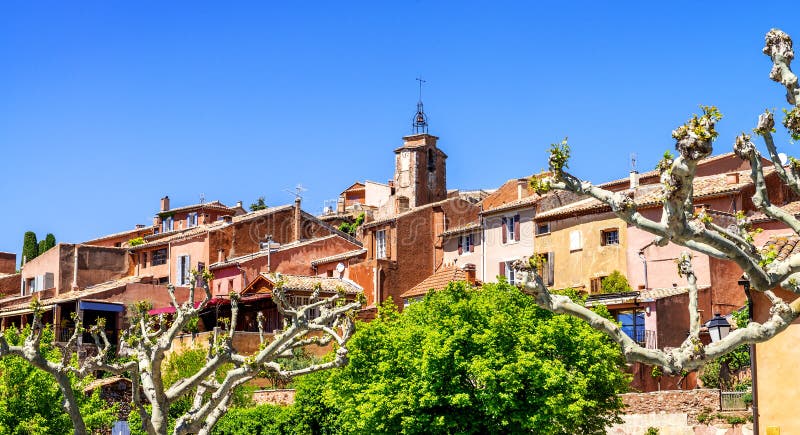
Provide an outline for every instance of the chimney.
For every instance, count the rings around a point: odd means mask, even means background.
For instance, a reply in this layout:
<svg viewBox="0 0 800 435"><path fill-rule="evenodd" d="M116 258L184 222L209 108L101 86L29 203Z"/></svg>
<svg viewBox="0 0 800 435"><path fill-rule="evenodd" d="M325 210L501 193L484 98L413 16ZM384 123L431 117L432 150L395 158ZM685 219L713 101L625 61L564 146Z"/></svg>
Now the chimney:
<svg viewBox="0 0 800 435"><path fill-rule="evenodd" d="M726 183L727 185L738 184L739 182L739 173L737 172L726 173Z"/></svg>
<svg viewBox="0 0 800 435"><path fill-rule="evenodd" d="M633 169L630 173L630 188L631 190L635 189L639 187L639 175L638 171L634 170Z"/></svg>
<svg viewBox="0 0 800 435"><path fill-rule="evenodd" d="M217 262L223 262L224 260L224 250L220 248L219 250L218 248L218 257Z"/></svg>
<svg viewBox="0 0 800 435"><path fill-rule="evenodd" d="M341 195L337 200L337 206L336 210L338 214L341 214L345 212L345 198Z"/></svg>
<svg viewBox="0 0 800 435"><path fill-rule="evenodd" d="M243 202L241 200L236 202L236 207L239 208L243 208Z"/></svg>
<svg viewBox="0 0 800 435"><path fill-rule="evenodd" d="M465 273L467 282L473 285L475 284L476 280L476 268L475 264L469 263L464 265L462 269Z"/></svg>
<svg viewBox="0 0 800 435"><path fill-rule="evenodd" d="M161 199L160 207L160 211L165 212L163 211L168 211L170 208L170 201L168 196L166 196Z"/></svg>
<svg viewBox="0 0 800 435"><path fill-rule="evenodd" d="M526 188L527 180L525 179L518 179L517 182L517 199L519 200L523 198Z"/></svg>
<svg viewBox="0 0 800 435"><path fill-rule="evenodd" d="M135 227L135 229L144 229L145 227L145 225L143 224L136 224Z"/></svg>
<svg viewBox="0 0 800 435"><path fill-rule="evenodd" d="M299 241L301 236L301 199L298 195L295 200L294 206L293 241Z"/></svg>

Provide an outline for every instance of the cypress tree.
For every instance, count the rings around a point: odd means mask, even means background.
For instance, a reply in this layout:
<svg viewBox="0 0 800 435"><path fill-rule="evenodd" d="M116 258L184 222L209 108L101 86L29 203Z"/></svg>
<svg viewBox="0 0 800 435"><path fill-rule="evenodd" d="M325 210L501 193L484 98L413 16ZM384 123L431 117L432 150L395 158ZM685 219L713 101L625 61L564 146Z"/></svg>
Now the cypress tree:
<svg viewBox="0 0 800 435"><path fill-rule="evenodd" d="M23 258L22 261L30 261L35 258L38 254L38 249L37 238L35 233L31 231L27 231L24 235L24 240L22 254Z"/></svg>
<svg viewBox="0 0 800 435"><path fill-rule="evenodd" d="M51 248L55 247L56 243L56 239L54 235L51 233L46 234L45 243L46 250L48 250Z"/></svg>
<svg viewBox="0 0 800 435"><path fill-rule="evenodd" d="M38 241L38 254L36 255L41 255L45 252L47 251L46 239L43 239Z"/></svg>

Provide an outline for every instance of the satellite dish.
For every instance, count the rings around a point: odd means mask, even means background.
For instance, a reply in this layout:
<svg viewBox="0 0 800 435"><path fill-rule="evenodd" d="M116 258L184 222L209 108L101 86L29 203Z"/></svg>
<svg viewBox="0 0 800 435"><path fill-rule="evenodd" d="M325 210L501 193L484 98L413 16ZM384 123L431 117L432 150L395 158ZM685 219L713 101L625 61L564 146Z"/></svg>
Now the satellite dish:
<svg viewBox="0 0 800 435"><path fill-rule="evenodd" d="M336 271L341 274L342 273L344 272L345 268L345 267L344 263L340 262L339 262L336 267Z"/></svg>
<svg viewBox="0 0 800 435"><path fill-rule="evenodd" d="M783 153L779 153L778 156L782 165L786 165L788 161L788 157L787 154Z"/></svg>

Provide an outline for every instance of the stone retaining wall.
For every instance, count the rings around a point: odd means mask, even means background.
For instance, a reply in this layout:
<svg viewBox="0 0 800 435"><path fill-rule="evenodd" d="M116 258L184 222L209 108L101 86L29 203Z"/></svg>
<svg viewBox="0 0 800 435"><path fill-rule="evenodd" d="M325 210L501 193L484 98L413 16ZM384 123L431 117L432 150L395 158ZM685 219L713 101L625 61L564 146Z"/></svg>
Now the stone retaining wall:
<svg viewBox="0 0 800 435"><path fill-rule="evenodd" d="M719 403L719 389L695 389L693 390L673 390L645 393L629 393L621 395L625 407L624 414L686 414L690 424L697 424L696 416L703 411L717 412L720 410Z"/></svg>
<svg viewBox="0 0 800 435"><path fill-rule="evenodd" d="M292 389L276 389L274 390L260 390L253 392L253 401L259 405L265 404L280 405L290 405L294 403L296 390Z"/></svg>

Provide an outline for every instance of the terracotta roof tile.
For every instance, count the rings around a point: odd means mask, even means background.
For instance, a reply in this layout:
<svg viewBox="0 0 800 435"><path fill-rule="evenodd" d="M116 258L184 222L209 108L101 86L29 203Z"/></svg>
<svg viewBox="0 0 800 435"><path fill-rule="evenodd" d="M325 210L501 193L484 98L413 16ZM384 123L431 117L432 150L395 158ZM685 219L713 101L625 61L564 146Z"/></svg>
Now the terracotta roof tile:
<svg viewBox="0 0 800 435"><path fill-rule="evenodd" d="M281 274L273 274L261 273L262 276L273 283L282 282L283 288L289 291L295 290L306 291L313 291L319 284L321 292L330 293L337 293L341 287L347 294L356 294L362 292L363 288L351 280L339 278Z"/></svg>
<svg viewBox="0 0 800 435"><path fill-rule="evenodd" d="M779 207L794 216L800 216L800 201L794 201L781 206ZM749 218L750 222L765 222L773 219L769 217L762 212L758 211L750 215Z"/></svg>
<svg viewBox="0 0 800 435"><path fill-rule="evenodd" d="M461 234L467 232L473 231L481 228L481 224L478 222L472 222L465 225L448 229L440 234L440 236L445 237L457 234Z"/></svg>
<svg viewBox="0 0 800 435"><path fill-rule="evenodd" d="M160 211L157 215L164 213L172 213L199 208L215 209L219 210L228 211L235 211L237 207L229 207L217 200L205 203L201 203L183 206L163 211Z"/></svg>
<svg viewBox="0 0 800 435"><path fill-rule="evenodd" d="M777 235L771 236L767 242L761 248L765 250L777 250L778 253L777 260L781 261L786 259L790 256L795 254L800 253L800 238L795 234L789 234L785 235Z"/></svg>
<svg viewBox="0 0 800 435"><path fill-rule="evenodd" d="M419 211L438 206L458 198L448 198L443 200L427 204L422 206L416 207L402 213L389 217L369 222L364 223L361 228L368 228L387 223L396 221L396 219L410 215Z"/></svg>
<svg viewBox="0 0 800 435"><path fill-rule="evenodd" d="M696 178L693 182L694 198L698 199L709 198L740 191L745 187L752 185L751 172L747 171L738 171L738 182L729 184L727 180L727 173L719 174ZM545 219L574 214L581 214L587 212L598 212L610 210L609 206L593 198L587 198L582 200L538 214L536 219ZM662 204L662 186L658 184L640 186L634 192L634 198L637 208L647 208ZM764 172L766 176L773 171L768 168Z"/></svg>
<svg viewBox="0 0 800 435"><path fill-rule="evenodd" d="M688 293L689 288L685 286L681 287L674 287L658 288L614 294L601 294L589 296L585 304L587 306L605 305L608 306L632 303L637 301L641 302L657 300ZM704 290L712 288L707 285L705 286L698 286L698 290Z"/></svg>
<svg viewBox="0 0 800 435"><path fill-rule="evenodd" d="M312 260L311 263L312 266L340 261L360 256L366 254L367 250L362 248L362 249L353 250L334 255L329 256L316 259Z"/></svg>
<svg viewBox="0 0 800 435"><path fill-rule="evenodd" d="M463 281L467 280L467 275L465 271L455 266L443 267L409 290L401 294L401 298L408 299L423 296L430 291L434 291L443 290L451 281Z"/></svg>

